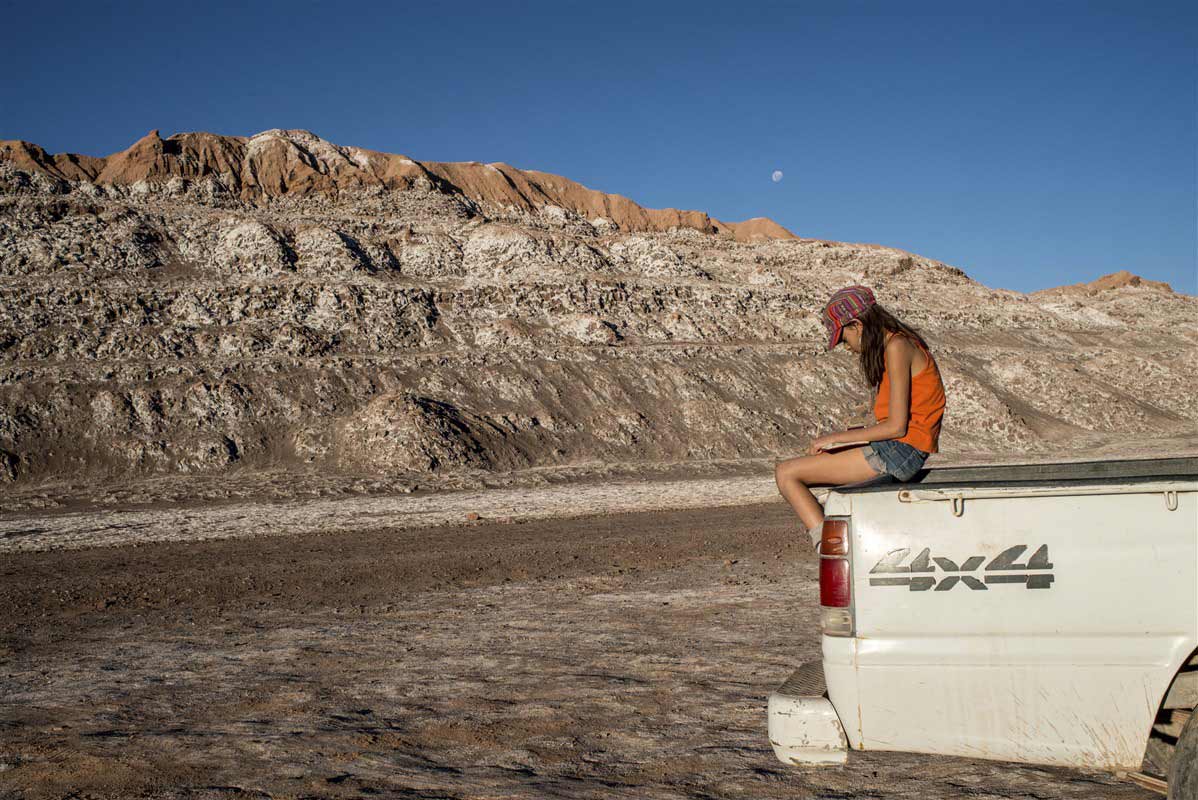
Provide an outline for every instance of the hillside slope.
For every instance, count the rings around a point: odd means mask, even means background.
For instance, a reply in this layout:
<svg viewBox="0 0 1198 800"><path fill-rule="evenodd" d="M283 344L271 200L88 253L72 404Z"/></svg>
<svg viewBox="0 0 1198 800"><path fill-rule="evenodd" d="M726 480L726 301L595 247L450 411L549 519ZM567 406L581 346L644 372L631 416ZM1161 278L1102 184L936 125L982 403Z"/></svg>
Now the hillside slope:
<svg viewBox="0 0 1198 800"><path fill-rule="evenodd" d="M265 469L337 472L416 480L579 465L773 458L798 453L810 436L860 415L867 394L847 353L823 353L818 311L830 293L846 283L867 282L886 305L925 331L941 363L950 399L941 448L955 458L1079 454L1126 439L1193 439L1198 425L1191 387L1198 384L1198 300L1151 283L1122 279L1099 291L1055 291L1030 296L984 287L946 263L892 249L798 238L765 219L726 224L699 212L654 211L553 176L496 165L431 163L333 145L305 132L270 131L251 137L153 134L108 159L50 154L27 142L0 144L0 480L15 481Z"/></svg>

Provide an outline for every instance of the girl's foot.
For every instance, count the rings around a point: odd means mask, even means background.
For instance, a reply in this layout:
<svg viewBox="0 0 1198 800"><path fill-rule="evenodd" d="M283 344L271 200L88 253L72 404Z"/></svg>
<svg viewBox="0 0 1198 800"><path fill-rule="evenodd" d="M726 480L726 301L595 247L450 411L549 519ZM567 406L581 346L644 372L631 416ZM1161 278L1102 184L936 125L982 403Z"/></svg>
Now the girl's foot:
<svg viewBox="0 0 1198 800"><path fill-rule="evenodd" d="M809 529L800 522L800 526L809 537L817 553L818 553L822 537L822 530L816 529Z"/></svg>

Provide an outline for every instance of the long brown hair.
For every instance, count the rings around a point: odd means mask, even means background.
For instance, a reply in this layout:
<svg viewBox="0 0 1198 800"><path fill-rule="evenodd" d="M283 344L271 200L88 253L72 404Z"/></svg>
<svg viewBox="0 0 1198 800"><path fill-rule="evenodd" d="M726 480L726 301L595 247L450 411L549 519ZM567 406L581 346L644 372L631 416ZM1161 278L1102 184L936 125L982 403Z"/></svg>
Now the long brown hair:
<svg viewBox="0 0 1198 800"><path fill-rule="evenodd" d="M886 332L892 332L907 336L919 342L926 350L927 344L919 332L901 321L880 305L874 304L857 318L862 324L860 364L863 375L870 386L876 388L880 386L885 369L885 356Z"/></svg>

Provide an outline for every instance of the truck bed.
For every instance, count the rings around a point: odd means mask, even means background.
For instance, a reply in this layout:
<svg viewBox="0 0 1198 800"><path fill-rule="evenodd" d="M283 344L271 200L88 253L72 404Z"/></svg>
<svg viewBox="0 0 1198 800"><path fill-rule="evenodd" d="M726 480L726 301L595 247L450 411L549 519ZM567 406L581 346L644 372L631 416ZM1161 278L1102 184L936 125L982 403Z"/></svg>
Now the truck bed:
<svg viewBox="0 0 1198 800"><path fill-rule="evenodd" d="M917 485L938 488L1004 486L1028 486L1119 483L1147 481L1198 480L1198 457L1178 457L1174 458L1141 459L939 467L922 470L910 481L901 483L886 475L869 481L835 488L839 493L857 493L875 491L892 491L896 488Z"/></svg>

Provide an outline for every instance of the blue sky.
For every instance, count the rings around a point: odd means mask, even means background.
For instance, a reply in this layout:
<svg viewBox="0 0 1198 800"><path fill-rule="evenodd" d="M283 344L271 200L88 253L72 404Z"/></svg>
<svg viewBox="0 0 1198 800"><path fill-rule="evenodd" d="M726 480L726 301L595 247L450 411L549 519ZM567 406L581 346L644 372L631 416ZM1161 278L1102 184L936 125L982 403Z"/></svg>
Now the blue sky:
<svg viewBox="0 0 1198 800"><path fill-rule="evenodd" d="M1196 104L1198 4L1138 2L766 3L312 3L31 3L0 0L9 33L0 54L0 138L32 140L50 150L108 156L153 129L247 135L270 128L306 128L334 142L433 160L497 161L561 174L593 188L623 194L646 206L700 209L727 221L767 215L803 236L886 244L952 263L987 285L1029 291L1127 269L1193 294L1196 286Z"/></svg>

